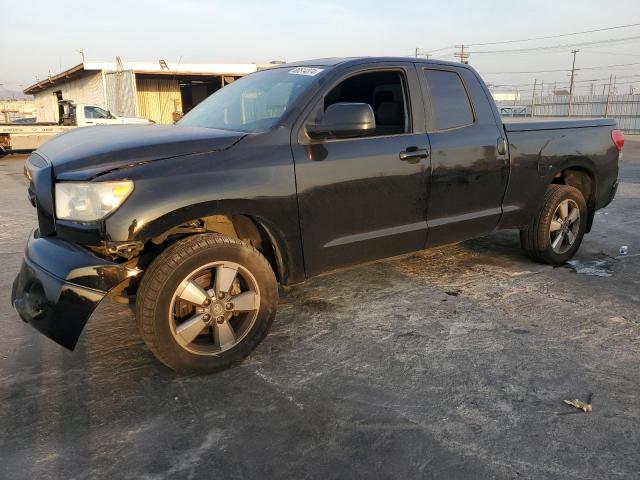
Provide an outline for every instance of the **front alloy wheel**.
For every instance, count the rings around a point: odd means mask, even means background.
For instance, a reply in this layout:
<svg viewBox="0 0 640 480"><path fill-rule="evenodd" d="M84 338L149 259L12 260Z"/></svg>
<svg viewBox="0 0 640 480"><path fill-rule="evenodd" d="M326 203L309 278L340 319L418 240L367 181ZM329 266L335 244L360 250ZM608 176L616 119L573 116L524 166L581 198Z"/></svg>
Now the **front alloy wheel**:
<svg viewBox="0 0 640 480"><path fill-rule="evenodd" d="M265 336L274 318L278 300L277 282L270 264L260 252L242 241L217 234L201 234L191 236L176 242L160 254L145 272L137 294L136 315L141 335L149 348L160 361L176 371L187 373L209 373L227 368L240 361L250 353Z"/></svg>
<svg viewBox="0 0 640 480"><path fill-rule="evenodd" d="M260 295L258 286L254 276L247 269L236 263L220 261L207 264L190 273L180 284L174 293L169 310L170 328L176 342L190 352L202 355L217 355L237 345L250 330L256 319L260 304Z"/></svg>

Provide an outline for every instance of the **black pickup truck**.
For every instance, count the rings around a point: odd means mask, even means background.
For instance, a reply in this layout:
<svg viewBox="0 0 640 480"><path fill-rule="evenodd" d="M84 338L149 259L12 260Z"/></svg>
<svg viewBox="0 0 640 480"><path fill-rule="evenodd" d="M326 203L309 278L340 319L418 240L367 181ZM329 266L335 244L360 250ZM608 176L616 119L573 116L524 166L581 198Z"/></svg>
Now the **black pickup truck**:
<svg viewBox="0 0 640 480"><path fill-rule="evenodd" d="M518 121L503 123L484 83L474 69L464 64L401 58L322 59L280 66L251 74L216 92L174 125L91 127L62 134L41 147L27 160L28 194L37 211L38 224L29 237L22 268L13 285L12 301L21 318L66 348L73 349L90 315L105 296L134 305L140 334L152 352L166 365L181 372L209 372L225 368L244 358L266 334L278 305L278 285L291 285L327 271L476 237L500 229L520 229L522 248L531 259L559 266L578 250L584 234L591 229L595 211L607 205L616 194L619 158L624 139L611 119Z"/></svg>

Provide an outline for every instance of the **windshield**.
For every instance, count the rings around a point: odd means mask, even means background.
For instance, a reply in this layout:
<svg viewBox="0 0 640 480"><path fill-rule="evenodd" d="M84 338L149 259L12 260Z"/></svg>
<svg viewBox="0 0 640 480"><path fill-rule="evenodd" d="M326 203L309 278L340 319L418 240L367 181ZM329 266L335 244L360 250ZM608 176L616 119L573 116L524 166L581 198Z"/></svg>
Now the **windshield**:
<svg viewBox="0 0 640 480"><path fill-rule="evenodd" d="M314 68L294 68L290 69L280 68L261 71L242 78L219 90L205 100L187 114L178 123L182 125L222 129L253 133L262 132L268 130L275 125L300 94L312 83L314 76L322 70Z"/></svg>

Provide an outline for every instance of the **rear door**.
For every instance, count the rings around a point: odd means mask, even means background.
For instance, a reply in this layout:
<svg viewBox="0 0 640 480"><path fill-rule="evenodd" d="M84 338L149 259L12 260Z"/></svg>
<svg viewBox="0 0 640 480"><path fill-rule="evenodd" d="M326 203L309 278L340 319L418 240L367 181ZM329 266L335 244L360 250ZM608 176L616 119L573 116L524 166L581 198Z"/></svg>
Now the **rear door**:
<svg viewBox="0 0 640 480"><path fill-rule="evenodd" d="M502 202L508 179L508 166L506 151L499 152L498 148L503 141L503 134L497 123L493 108L482 85L471 69L435 65L418 69L424 86L428 133L431 145L431 192L428 208L429 231L427 245L434 246L472 238L492 231L496 226L502 213Z"/></svg>
<svg viewBox="0 0 640 480"><path fill-rule="evenodd" d="M307 275L311 276L328 270L421 249L426 241L426 208L428 193L428 139L424 129L424 111L416 69L411 62L385 62L350 68L332 80L319 92L304 115L297 137L292 142L296 173L301 230ZM338 102L364 102L370 104L376 117L377 132L365 137L316 141L305 135L304 124L318 120L328 106ZM408 158L400 152L423 152Z"/></svg>

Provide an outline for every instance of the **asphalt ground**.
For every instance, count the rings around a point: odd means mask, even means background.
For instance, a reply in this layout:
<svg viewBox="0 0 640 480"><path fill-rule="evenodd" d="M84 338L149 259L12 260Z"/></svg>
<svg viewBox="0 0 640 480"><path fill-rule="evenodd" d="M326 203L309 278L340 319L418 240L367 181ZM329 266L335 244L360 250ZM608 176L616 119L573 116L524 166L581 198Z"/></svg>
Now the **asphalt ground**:
<svg viewBox="0 0 640 480"><path fill-rule="evenodd" d="M25 240L35 221L35 211L27 202L22 168L25 156L0 157L0 479L159 478L450 478L639 478L640 465L640 142L628 137L618 195L611 205L599 213L572 265L556 268L530 262L520 251L517 232L498 232L483 238L320 277L281 292L281 304L271 333L247 360L231 370L205 377L180 377L158 363L140 340L131 310L110 300L104 301L89 322L75 352L66 351L20 321L10 304L10 288L21 262ZM562 403L564 399L592 400L593 413L584 413ZM628 255L619 256L621 245L628 246Z"/></svg>

